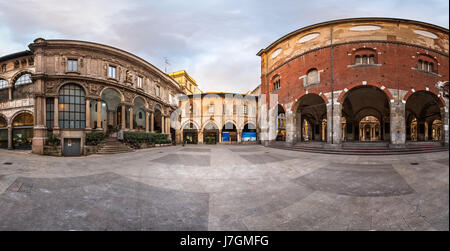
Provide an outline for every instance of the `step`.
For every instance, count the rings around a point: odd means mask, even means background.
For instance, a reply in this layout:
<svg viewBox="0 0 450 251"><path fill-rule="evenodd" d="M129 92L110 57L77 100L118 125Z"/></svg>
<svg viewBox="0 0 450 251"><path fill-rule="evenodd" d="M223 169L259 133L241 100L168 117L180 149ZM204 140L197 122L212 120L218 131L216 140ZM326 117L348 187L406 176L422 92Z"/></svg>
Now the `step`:
<svg viewBox="0 0 450 251"><path fill-rule="evenodd" d="M312 147L302 147L282 146L279 145L275 146L268 146L274 148L287 150L307 152L316 153L335 154L346 155L389 155L404 154L408 154L427 153L432 152L449 151L448 147L444 147L440 146L441 147L427 148L416 148L412 149L408 148L400 149L394 149L372 150L357 149L352 150L346 149L339 150L327 149L323 149Z"/></svg>

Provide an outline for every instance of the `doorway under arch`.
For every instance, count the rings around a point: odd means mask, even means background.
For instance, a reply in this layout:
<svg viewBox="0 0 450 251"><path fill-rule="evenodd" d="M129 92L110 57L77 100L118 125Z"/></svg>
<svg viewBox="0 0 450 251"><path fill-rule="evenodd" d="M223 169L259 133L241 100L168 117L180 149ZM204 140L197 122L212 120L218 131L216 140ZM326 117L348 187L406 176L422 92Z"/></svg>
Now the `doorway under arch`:
<svg viewBox="0 0 450 251"><path fill-rule="evenodd" d="M8 146L8 130L7 125L8 127L7 121L4 117L0 115L0 148L7 148Z"/></svg>
<svg viewBox="0 0 450 251"><path fill-rule="evenodd" d="M405 118L406 126L406 139L409 141L443 141L444 139L442 131L442 113L444 112L443 105L439 98L434 93L427 91L417 91L408 98L405 108L406 110Z"/></svg>
<svg viewBox="0 0 450 251"><path fill-rule="evenodd" d="M295 111L296 131L297 137L297 141L305 142L316 141L327 141L327 133L326 129L327 125L327 121L326 117L327 115L326 104L322 97L316 94L311 93L303 96L297 101L294 111Z"/></svg>
<svg viewBox="0 0 450 251"><path fill-rule="evenodd" d="M185 124L183 128L183 139L184 143L189 144L198 144L198 130L197 126L192 122L188 122L190 123Z"/></svg>
<svg viewBox="0 0 450 251"><path fill-rule="evenodd" d="M12 144L14 149L18 149L31 150L32 147L33 131L34 122L33 117L30 113L19 113L14 119L12 123Z"/></svg>
<svg viewBox="0 0 450 251"><path fill-rule="evenodd" d="M222 142L231 142L229 143L237 142L237 129L234 123L232 122L226 122L222 129Z"/></svg>
<svg viewBox="0 0 450 251"><path fill-rule="evenodd" d="M359 86L350 90L345 94L342 105L342 130L343 134L342 137L343 141L354 141L367 142L369 137L373 141L390 141L390 105L388 96L384 91L374 86L367 85L365 86ZM374 126L368 129L368 125ZM367 134L367 130L369 130L369 135Z"/></svg>

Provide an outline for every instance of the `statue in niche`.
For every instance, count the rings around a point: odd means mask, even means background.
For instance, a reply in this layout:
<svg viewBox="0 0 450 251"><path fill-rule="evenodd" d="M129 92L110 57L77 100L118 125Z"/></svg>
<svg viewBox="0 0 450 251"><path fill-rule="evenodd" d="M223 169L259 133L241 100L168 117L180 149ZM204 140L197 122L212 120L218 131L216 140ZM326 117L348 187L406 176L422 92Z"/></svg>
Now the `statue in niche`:
<svg viewBox="0 0 450 251"><path fill-rule="evenodd" d="M133 84L132 81L132 75L130 71L128 69L126 72L126 82L131 83L129 84Z"/></svg>

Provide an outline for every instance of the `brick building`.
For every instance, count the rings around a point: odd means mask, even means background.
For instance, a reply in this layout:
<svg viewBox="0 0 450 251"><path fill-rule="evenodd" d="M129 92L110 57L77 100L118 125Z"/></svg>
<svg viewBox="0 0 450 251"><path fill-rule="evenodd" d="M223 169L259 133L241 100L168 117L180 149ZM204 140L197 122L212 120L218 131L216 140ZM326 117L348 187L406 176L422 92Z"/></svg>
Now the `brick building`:
<svg viewBox="0 0 450 251"><path fill-rule="evenodd" d="M431 141L449 144L449 124L448 99L442 86L448 86L449 72L449 30L438 26L417 21L388 18L353 18L326 22L306 27L293 32L279 39L266 48L259 51L257 55L261 57L261 94L260 107L264 122L260 124L261 137L267 145L276 140L292 144L300 142L323 142L325 147L340 148L344 142L377 141L384 142L392 148L401 148L416 141Z"/></svg>

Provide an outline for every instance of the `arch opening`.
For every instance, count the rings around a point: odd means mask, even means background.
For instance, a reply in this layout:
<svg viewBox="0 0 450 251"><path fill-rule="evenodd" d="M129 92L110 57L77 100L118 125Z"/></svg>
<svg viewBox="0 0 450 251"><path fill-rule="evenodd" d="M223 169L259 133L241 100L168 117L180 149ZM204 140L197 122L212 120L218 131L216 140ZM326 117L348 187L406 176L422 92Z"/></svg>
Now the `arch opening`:
<svg viewBox="0 0 450 251"><path fill-rule="evenodd" d="M276 141L286 141L286 113L284 108L280 105L278 105L277 110L277 122Z"/></svg>
<svg viewBox="0 0 450 251"><path fill-rule="evenodd" d="M342 109L342 141L347 142L358 141L362 142L375 141L390 141L390 110L389 99L385 92L378 88L373 86L360 86L354 88L347 92L343 98Z"/></svg>
<svg viewBox="0 0 450 251"><path fill-rule="evenodd" d="M306 94L298 100L294 110L295 114L296 127L297 141L302 142L310 142L314 141L319 142L325 142L327 139L327 121L326 117L327 115L326 104L322 97L316 94Z"/></svg>
<svg viewBox="0 0 450 251"><path fill-rule="evenodd" d="M209 121L205 126L203 132L203 142L207 144L217 144L219 141L219 129L215 123L211 121Z"/></svg>
<svg viewBox="0 0 450 251"><path fill-rule="evenodd" d="M444 136L442 124L443 111L444 113L443 105L439 98L433 93L426 91L418 91L411 95L408 99L405 106L406 110L405 118L406 126L406 141L444 141Z"/></svg>
<svg viewBox="0 0 450 251"><path fill-rule="evenodd" d="M122 101L121 94L116 90L111 88L107 88L102 92L101 99L102 99L100 113L101 122L100 124L103 129L108 135L113 134L122 129L123 125L123 116ZM98 102L95 104L91 104L91 124L91 128L97 128L98 110Z"/></svg>
<svg viewBox="0 0 450 251"><path fill-rule="evenodd" d="M33 91L33 87L30 73L23 73L14 81L14 85L12 87L12 99L19 99L32 98Z"/></svg>
<svg viewBox="0 0 450 251"><path fill-rule="evenodd" d="M237 142L237 129L234 123L232 122L226 122L222 129L222 141L225 142Z"/></svg>
<svg viewBox="0 0 450 251"><path fill-rule="evenodd" d="M8 146L8 127L7 129L8 124L6 119L2 116L0 116L0 148L7 148Z"/></svg>
<svg viewBox="0 0 450 251"><path fill-rule="evenodd" d="M26 113L21 113L16 116L12 122L12 145L14 149L31 150L32 146L33 132L34 120L32 114L24 112Z"/></svg>
<svg viewBox="0 0 450 251"><path fill-rule="evenodd" d="M140 97L138 97L134 100L133 107L133 129L137 130L138 131L145 131L146 129L146 122L147 118L146 109L146 104L144 99Z"/></svg>
<svg viewBox="0 0 450 251"><path fill-rule="evenodd" d="M243 142L256 142L257 140L257 129L254 123L246 123L244 127L242 132L242 136L241 138Z"/></svg>
<svg viewBox="0 0 450 251"><path fill-rule="evenodd" d="M183 142L186 144L198 144L198 128L192 121L187 123L183 126Z"/></svg>

